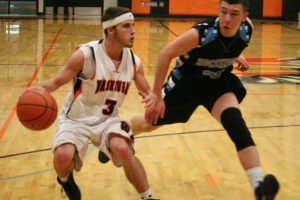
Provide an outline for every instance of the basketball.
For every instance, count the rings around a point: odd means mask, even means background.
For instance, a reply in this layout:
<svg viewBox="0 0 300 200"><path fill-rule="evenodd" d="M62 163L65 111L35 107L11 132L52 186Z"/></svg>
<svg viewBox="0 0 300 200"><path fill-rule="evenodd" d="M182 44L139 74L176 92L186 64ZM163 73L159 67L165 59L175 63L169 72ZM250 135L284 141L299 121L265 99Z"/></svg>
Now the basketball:
<svg viewBox="0 0 300 200"><path fill-rule="evenodd" d="M16 110L19 121L27 128L33 130L42 130L47 128L52 125L55 120L57 116L57 105L55 99L46 91L40 90L31 90L26 92L20 96L17 105Z"/></svg>

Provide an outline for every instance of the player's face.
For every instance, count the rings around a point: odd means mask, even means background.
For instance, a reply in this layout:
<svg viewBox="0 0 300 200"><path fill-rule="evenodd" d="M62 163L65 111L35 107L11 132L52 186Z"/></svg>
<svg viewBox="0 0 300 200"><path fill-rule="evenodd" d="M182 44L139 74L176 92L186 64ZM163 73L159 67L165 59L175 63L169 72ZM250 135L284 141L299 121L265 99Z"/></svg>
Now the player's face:
<svg viewBox="0 0 300 200"><path fill-rule="evenodd" d="M114 34L114 39L119 42L122 46L130 48L133 47L134 39L135 30L134 27L134 22L133 20L129 20L117 25L116 27L115 36Z"/></svg>
<svg viewBox="0 0 300 200"><path fill-rule="evenodd" d="M225 37L234 37L239 29L241 22L245 20L247 18L248 14L248 12L245 12L243 8L242 4L230 4L224 1L223 0L220 4L219 12L218 17L219 15L220 24L220 28L221 34Z"/></svg>

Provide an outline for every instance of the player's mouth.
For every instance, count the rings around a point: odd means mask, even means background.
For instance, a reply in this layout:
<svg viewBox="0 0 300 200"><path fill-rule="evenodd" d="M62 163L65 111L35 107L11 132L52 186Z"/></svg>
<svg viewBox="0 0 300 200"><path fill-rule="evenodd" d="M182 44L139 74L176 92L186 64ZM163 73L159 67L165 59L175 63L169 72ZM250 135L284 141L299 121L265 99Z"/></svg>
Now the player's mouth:
<svg viewBox="0 0 300 200"><path fill-rule="evenodd" d="M223 26L223 29L227 31L231 29L230 28L229 26Z"/></svg>

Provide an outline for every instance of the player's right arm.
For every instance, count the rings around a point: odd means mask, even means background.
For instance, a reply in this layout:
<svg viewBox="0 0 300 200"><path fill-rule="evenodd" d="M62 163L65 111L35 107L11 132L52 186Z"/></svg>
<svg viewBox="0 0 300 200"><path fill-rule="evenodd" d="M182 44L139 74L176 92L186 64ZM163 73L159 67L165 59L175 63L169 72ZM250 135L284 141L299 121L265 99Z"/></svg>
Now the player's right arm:
<svg viewBox="0 0 300 200"><path fill-rule="evenodd" d="M192 28L162 49L159 55L157 65L157 69L155 75L155 79L153 89L153 93L157 96L158 102L155 111L146 111L145 117L147 121L152 121L155 125L157 122L159 117L163 118L164 114L164 102L161 95L161 92L168 70L170 64L172 59L186 53L192 49L198 46L199 37L199 33L197 29Z"/></svg>
<svg viewBox="0 0 300 200"><path fill-rule="evenodd" d="M45 89L49 92L53 92L54 91L71 80L75 77L76 77L79 72L83 69L84 61L84 55L82 51L78 49L71 56L65 65L65 66L60 69L54 77L42 82L38 86L34 86L28 89L32 89L37 87L41 87Z"/></svg>
<svg viewBox="0 0 300 200"><path fill-rule="evenodd" d="M186 53L192 49L197 47L198 45L199 37L199 33L197 29L193 28L192 28L162 49L159 55L158 61L157 64L157 69L155 75L155 79L153 88L153 92L159 97L157 98L161 98L161 90L167 74L168 68L172 59L177 57Z"/></svg>

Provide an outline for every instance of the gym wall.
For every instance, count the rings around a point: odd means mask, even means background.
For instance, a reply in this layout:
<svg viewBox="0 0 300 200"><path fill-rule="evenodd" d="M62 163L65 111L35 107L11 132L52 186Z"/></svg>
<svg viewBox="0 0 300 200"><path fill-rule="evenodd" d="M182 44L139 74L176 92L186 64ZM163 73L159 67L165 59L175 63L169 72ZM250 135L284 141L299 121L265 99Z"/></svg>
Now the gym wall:
<svg viewBox="0 0 300 200"><path fill-rule="evenodd" d="M220 0L159 0L131 0L131 7L134 14L157 17L178 16L212 16L217 15L218 7ZM250 17L255 18L282 18L283 16L283 0L250 0L250 12ZM251 14L252 10L254 14ZM300 1L296 0L294 1Z"/></svg>

